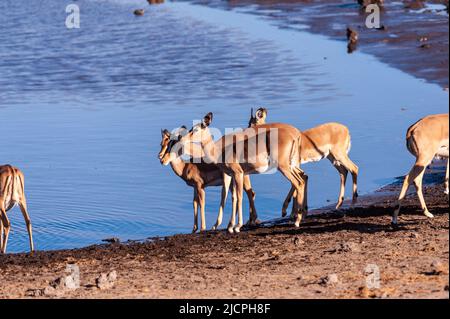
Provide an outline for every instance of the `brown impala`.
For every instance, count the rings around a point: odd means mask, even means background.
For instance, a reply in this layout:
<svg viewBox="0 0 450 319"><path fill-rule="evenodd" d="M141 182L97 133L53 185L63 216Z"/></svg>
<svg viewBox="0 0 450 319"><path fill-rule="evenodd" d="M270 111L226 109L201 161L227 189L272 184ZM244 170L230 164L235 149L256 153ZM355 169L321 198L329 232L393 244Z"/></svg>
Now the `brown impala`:
<svg viewBox="0 0 450 319"><path fill-rule="evenodd" d="M298 149L301 141L301 133L295 128L286 124L272 124L260 125L255 128L248 128L242 131L235 132L224 136L217 141L213 141L209 128L212 121L213 113L208 113L200 124L194 125L188 133L181 138L180 142L183 146L183 153L189 155L190 145L200 142L204 160L215 164L219 167L223 174L231 177L236 188L237 208L233 204L228 232L239 232L243 225L242 206L242 198L244 179L244 175L265 173L275 168L286 177L297 192L296 200L299 208L297 214L295 225L299 226L302 218L302 214L305 210L304 203L306 181L303 172L299 167L300 162ZM221 216L225 202L222 199L218 219L221 220ZM235 216L236 208L238 212L238 223L235 227Z"/></svg>
<svg viewBox="0 0 450 319"><path fill-rule="evenodd" d="M6 213L17 204L18 204L22 212L27 227L29 238L30 249L33 253L34 249L32 235L32 230L31 221L27 211L27 207L24 189L24 175L19 169L8 165L0 166L0 249L2 253L6 253L7 244L11 225Z"/></svg>
<svg viewBox="0 0 450 319"><path fill-rule="evenodd" d="M179 147L179 141L184 133L187 133L186 127L183 127L171 135L168 130L162 130L162 134L161 149L159 153L159 158L162 164L166 165L170 164L175 174L184 180L190 186L194 188L193 206L194 210L194 223L193 232L196 232L198 228L198 208L200 205L201 219L201 231L206 230L205 211L205 188L211 186L223 186L222 191L222 201L226 201L228 192L231 182L231 178L227 175L224 183L223 175L217 165L210 163L192 163L183 161L178 153ZM252 189L249 176L245 176L244 181L244 188L249 200L250 206L250 220L256 221L256 211L254 203L255 194ZM221 222L220 218L212 229L217 229ZM233 196L233 206L236 205L235 200L237 196Z"/></svg>
<svg viewBox="0 0 450 319"><path fill-rule="evenodd" d="M405 177L399 197L398 201L398 205L393 215L392 224L396 225L398 221L398 216L400 209L401 201L403 200L410 185L414 184L420 201L421 207L425 216L432 218L433 216L428 210L422 192L422 180L426 168L435 157L447 158L447 164L445 182L445 194L449 193L448 181L449 175L449 118L448 114L444 114L430 115L423 118L408 128L406 136L406 145L410 153L416 157L415 163L411 170Z"/></svg>
<svg viewBox="0 0 450 319"><path fill-rule="evenodd" d="M357 165L353 163L347 155L351 146L351 140L348 128L340 123L326 123L301 132L302 136L300 148L301 164L318 161L326 157L336 169L340 176L340 190L336 209L340 208L344 200L346 178L349 170L353 180L353 202L356 202L358 196L357 189L357 178L359 169ZM259 108L253 117L253 111L249 123L249 127L257 125L261 125L266 123L267 111L265 108ZM294 193L295 189L292 187L284 202L282 210L282 216L286 216L286 211L290 201Z"/></svg>

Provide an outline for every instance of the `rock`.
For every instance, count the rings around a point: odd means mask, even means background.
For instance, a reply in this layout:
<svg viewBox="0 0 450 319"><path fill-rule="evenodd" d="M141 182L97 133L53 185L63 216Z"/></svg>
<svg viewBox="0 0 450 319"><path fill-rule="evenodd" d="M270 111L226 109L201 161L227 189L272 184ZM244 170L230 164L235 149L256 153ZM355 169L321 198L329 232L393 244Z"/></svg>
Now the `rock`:
<svg viewBox="0 0 450 319"><path fill-rule="evenodd" d="M305 243L304 242L304 241L297 236L298 237L295 237L293 241L295 246L299 246Z"/></svg>
<svg viewBox="0 0 450 319"><path fill-rule="evenodd" d="M43 289L28 289L25 293L26 296L31 297L39 297L43 295Z"/></svg>
<svg viewBox="0 0 450 319"><path fill-rule="evenodd" d="M323 285L328 286L334 286L338 284L339 282L339 280L337 274L333 274L335 273L331 274L330 274L325 277L322 278L320 283Z"/></svg>
<svg viewBox="0 0 450 319"><path fill-rule="evenodd" d="M436 260L433 261L430 266L431 268L430 272L428 272L432 275L437 275L444 274L447 272L445 266L441 261L436 259Z"/></svg>
<svg viewBox="0 0 450 319"><path fill-rule="evenodd" d="M69 275L70 276L65 276L55 279L54 281L50 283L50 287L51 287L57 290L72 290L77 289L79 288L79 284L73 277Z"/></svg>
<svg viewBox="0 0 450 319"><path fill-rule="evenodd" d="M335 250L335 252L359 252L360 250L359 245L355 243L351 242L341 242L343 243L339 243Z"/></svg>
<svg viewBox="0 0 450 319"><path fill-rule="evenodd" d="M359 293L360 297L364 298L368 298L372 297L372 293L371 293L370 289L369 289L365 286L363 286L359 288Z"/></svg>
<svg viewBox="0 0 450 319"><path fill-rule="evenodd" d="M147 2L151 5L160 4L164 3L164 0L147 0Z"/></svg>
<svg viewBox="0 0 450 319"><path fill-rule="evenodd" d="M417 233L412 233L411 235L410 233L410 238L412 238L416 239L420 238L420 235Z"/></svg>
<svg viewBox="0 0 450 319"><path fill-rule="evenodd" d="M106 238L102 240L103 242L114 243L120 243L120 239L116 237L112 237L110 238Z"/></svg>
<svg viewBox="0 0 450 319"><path fill-rule="evenodd" d="M145 12L144 9L137 9L135 10L134 11L134 15L139 16L143 16Z"/></svg>
<svg viewBox="0 0 450 319"><path fill-rule="evenodd" d="M99 277L96 280L96 287L102 290L109 289L113 287L117 278L117 273L115 270L108 273L101 273Z"/></svg>

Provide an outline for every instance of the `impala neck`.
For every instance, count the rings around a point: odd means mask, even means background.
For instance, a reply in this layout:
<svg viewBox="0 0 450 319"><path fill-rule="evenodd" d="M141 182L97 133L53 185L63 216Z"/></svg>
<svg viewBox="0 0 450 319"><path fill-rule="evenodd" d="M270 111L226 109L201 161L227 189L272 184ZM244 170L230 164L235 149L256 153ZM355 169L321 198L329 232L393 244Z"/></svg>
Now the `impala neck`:
<svg viewBox="0 0 450 319"><path fill-rule="evenodd" d="M201 144L204 152L204 156L211 162L213 163L217 163L218 161L218 155L221 153L218 151L218 147L216 144L213 140L211 135L209 133L208 136L203 140ZM221 141L220 139L219 142Z"/></svg>
<svg viewBox="0 0 450 319"><path fill-rule="evenodd" d="M178 156L176 156L170 163L171 166L173 170L176 175L181 177L183 174L184 169L186 165L186 163Z"/></svg>

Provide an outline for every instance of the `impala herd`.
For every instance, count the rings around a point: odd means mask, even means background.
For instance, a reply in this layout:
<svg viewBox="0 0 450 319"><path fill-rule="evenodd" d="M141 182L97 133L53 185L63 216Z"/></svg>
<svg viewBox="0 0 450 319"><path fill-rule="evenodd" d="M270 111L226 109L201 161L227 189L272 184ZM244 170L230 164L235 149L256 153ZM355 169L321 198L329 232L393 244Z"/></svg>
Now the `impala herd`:
<svg viewBox="0 0 450 319"><path fill-rule="evenodd" d="M193 199L194 219L193 233L198 230L198 216L199 208L201 218L200 231L206 231L205 210L205 188L211 186L222 186L221 198L218 216L213 230L221 226L226 199L230 188L232 195L232 212L228 226L229 233L239 232L243 225L242 197L245 190L250 206L248 224L253 225L258 223L255 201L255 193L251 187L250 174L261 174L277 170L287 179L291 186L282 207L282 217L286 216L289 204L293 197L291 216L296 227L300 226L302 219L307 212L307 190L308 176L300 168L300 164L328 159L338 172L340 177L340 187L336 209L340 208L344 200L345 182L349 171L353 181L352 203L356 202L358 196L357 189L358 166L348 156L352 144L348 127L338 123L328 123L303 131L285 123L266 123L267 113L266 108L259 108L250 118L248 128L225 135L215 142L210 129L214 114L208 113L201 122L195 125L189 130L183 126L171 132L162 129L161 149L158 156L161 163L172 167L173 171L194 189ZM434 217L428 210L422 192L422 180L426 168L435 157L448 159L445 178L445 194L449 193L448 181L449 177L449 113L426 116L407 129L406 142L408 151L416 157L415 164L405 178L392 219L392 224L397 224L400 205L410 185L414 183L425 217ZM2 165L0 169L0 252L5 254L11 225L6 213L17 204L20 208L26 224L29 238L30 250L34 251L31 221L28 214L24 188L24 175L19 169L9 165ZM236 213L239 218L236 225Z"/></svg>
<svg viewBox="0 0 450 319"><path fill-rule="evenodd" d="M266 108L259 108L255 113L251 112L248 128L224 136L214 142L209 127L213 119L213 113L208 113L201 122L195 125L189 130L184 126L171 132L163 129L159 158L162 164L171 166L176 175L180 176L186 183L194 188L194 233L198 228L198 204L201 210L201 231L206 230L205 213L205 186L222 186L221 199L217 220L212 229L217 229L222 221L225 202L230 187L232 191L232 212L228 227L230 233L239 232L243 225L242 204L242 194L245 189L250 204L248 225L257 224L257 214L254 201L255 195L248 175L265 173L276 168L291 183L291 188L282 206L282 217L286 216L290 200L294 198L291 214L295 226L299 227L301 220L307 212L307 187L308 177L300 168L300 164L328 159L338 172L340 177L340 188L336 209L340 208L344 200L345 185L348 173L352 174L353 186L352 203L356 203L358 195L357 188L358 167L348 156L351 146L351 137L347 127L339 123L326 123L302 132L291 125L280 123L266 123L267 113ZM448 113L426 116L414 124L407 131L406 139L407 149L417 158L414 166L405 178L395 211L392 218L392 224L397 225L400 205L411 183L415 186L424 215L433 218L426 206L422 192L422 179L426 168L434 158L447 158L447 164L445 180L445 193L448 194L449 160ZM236 212L238 216L237 225L235 221ZM187 161L181 158L189 157Z"/></svg>

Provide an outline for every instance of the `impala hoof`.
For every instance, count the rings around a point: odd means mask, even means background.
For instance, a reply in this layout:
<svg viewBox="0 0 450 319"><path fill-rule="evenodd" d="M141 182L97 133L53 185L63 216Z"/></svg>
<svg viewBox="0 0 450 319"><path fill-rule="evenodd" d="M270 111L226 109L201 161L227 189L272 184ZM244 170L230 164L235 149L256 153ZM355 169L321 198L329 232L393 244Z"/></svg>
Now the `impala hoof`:
<svg viewBox="0 0 450 319"><path fill-rule="evenodd" d="M426 211L425 210L424 215L429 218L434 218L434 215L429 212L430 211Z"/></svg>
<svg viewBox="0 0 450 319"><path fill-rule="evenodd" d="M240 226L236 226L234 229L234 232L237 233L239 233L242 226L243 225L238 225Z"/></svg>
<svg viewBox="0 0 450 319"><path fill-rule="evenodd" d="M444 194L449 195L449 191L447 188L445 191L444 189Z"/></svg>
<svg viewBox="0 0 450 319"><path fill-rule="evenodd" d="M227 229L228 233L233 234L234 232L233 227L229 226Z"/></svg>
<svg viewBox="0 0 450 319"><path fill-rule="evenodd" d="M295 224L294 224L296 228L299 228L300 226L300 222L295 222Z"/></svg>
<svg viewBox="0 0 450 319"><path fill-rule="evenodd" d="M210 229L214 231L217 230L217 226L215 225Z"/></svg>

